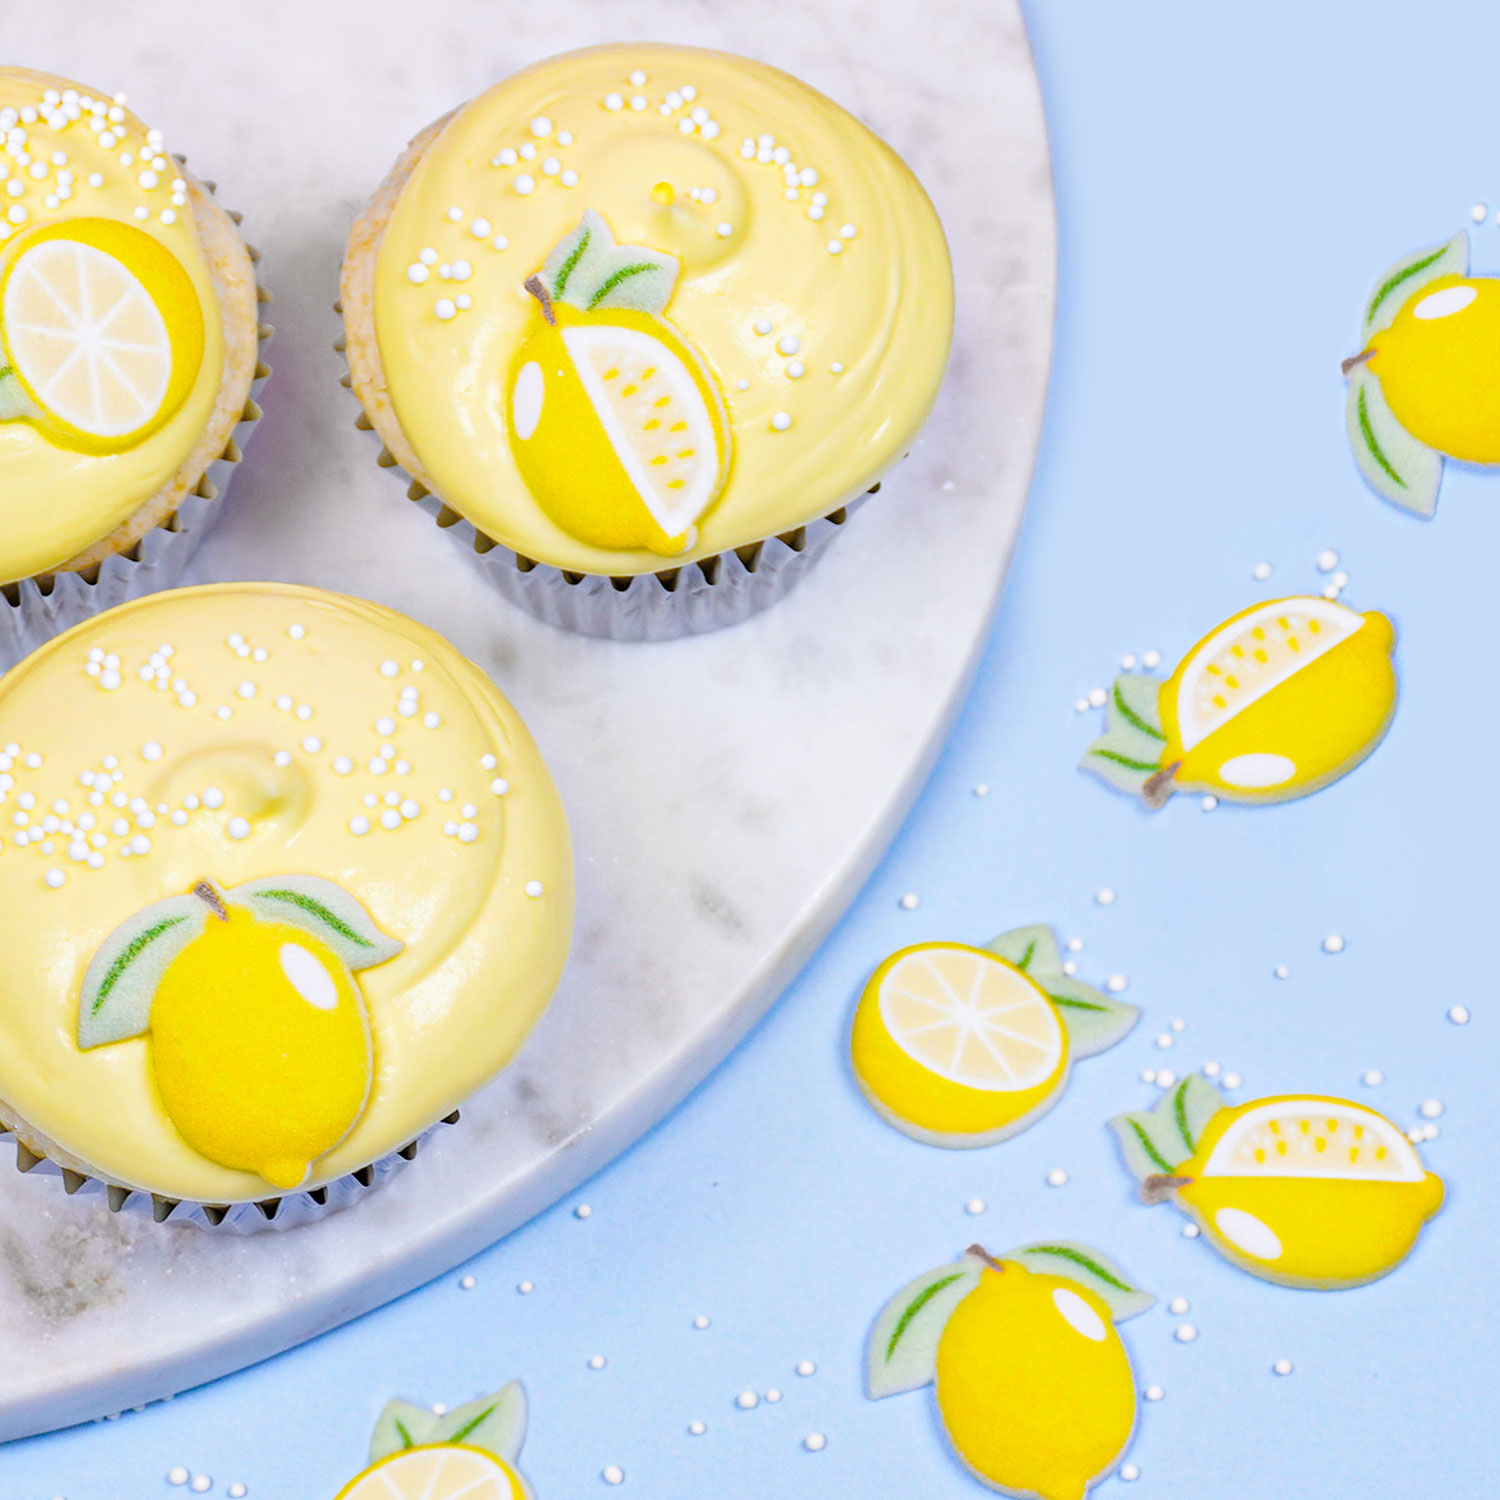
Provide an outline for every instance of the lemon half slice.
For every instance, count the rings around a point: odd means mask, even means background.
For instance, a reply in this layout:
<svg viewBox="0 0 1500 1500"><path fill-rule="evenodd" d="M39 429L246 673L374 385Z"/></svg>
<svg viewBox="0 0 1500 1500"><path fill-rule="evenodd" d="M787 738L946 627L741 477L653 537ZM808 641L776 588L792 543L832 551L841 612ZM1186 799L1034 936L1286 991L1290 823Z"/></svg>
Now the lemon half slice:
<svg viewBox="0 0 1500 1500"><path fill-rule="evenodd" d="M338 1493L336 1500L526 1500L526 1489L510 1467L481 1449L457 1445L439 1445L418 1447L398 1452L371 1466Z"/></svg>
<svg viewBox="0 0 1500 1500"><path fill-rule="evenodd" d="M1421 1182L1427 1175L1407 1138L1392 1122L1375 1112L1351 1104L1321 1100L1278 1099L1244 1113L1225 1130L1202 1169L1202 1176L1318 1177L1374 1181Z"/></svg>
<svg viewBox="0 0 1500 1500"><path fill-rule="evenodd" d="M204 320L196 289L175 255L156 239L134 226L107 219L75 219L44 226L17 240L0 275L0 334L5 350L4 366L20 385L27 415L53 442L87 452L109 454L133 448L169 419L189 395L198 374L204 351Z"/></svg>

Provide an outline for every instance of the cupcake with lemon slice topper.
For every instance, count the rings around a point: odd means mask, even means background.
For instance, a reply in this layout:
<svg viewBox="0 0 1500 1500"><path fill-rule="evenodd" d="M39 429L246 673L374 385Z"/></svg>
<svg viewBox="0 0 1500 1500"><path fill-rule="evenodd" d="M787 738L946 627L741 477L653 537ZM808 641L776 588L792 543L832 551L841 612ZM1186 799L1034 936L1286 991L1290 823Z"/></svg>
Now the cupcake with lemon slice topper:
<svg viewBox="0 0 1500 1500"><path fill-rule="evenodd" d="M9 608L0 611L0 654L15 658L53 632L96 611L175 581L211 516L258 412L252 393L265 374L253 258L235 222L162 140L126 109L124 95L109 96L46 74L0 68L0 170L6 191L0 201L0 491L7 503L0 525L0 580Z"/></svg>
<svg viewBox="0 0 1500 1500"><path fill-rule="evenodd" d="M572 892L567 830L555 789L524 726L486 677L431 631L376 605L291 585L233 584L161 593L100 615L47 644L0 680L0 719L10 740L0 752L0 801L10 830L0 861L7 958L0 1000L0 1118L16 1137L18 1166L60 1171L70 1192L102 1183L114 1208L135 1202L173 1220L294 1223L355 1196L509 1061L548 1002L569 946Z"/></svg>
<svg viewBox="0 0 1500 1500"><path fill-rule="evenodd" d="M889 148L836 105L784 73L746 59L679 46L600 47L547 60L493 88L417 136L352 229L341 287L349 381L383 446L379 462L409 474L411 495L478 552L498 587L545 619L586 633L640 640L715 628L763 608L802 575L854 506L910 448L938 392L952 330L952 278L940 224L915 178Z"/></svg>

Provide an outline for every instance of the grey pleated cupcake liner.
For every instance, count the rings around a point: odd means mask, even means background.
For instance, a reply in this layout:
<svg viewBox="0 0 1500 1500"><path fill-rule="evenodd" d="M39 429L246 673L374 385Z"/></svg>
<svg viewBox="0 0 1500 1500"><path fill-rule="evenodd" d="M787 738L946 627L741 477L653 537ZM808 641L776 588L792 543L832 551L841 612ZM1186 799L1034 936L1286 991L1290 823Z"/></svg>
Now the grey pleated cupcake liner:
<svg viewBox="0 0 1500 1500"><path fill-rule="evenodd" d="M16 1169L23 1173L58 1179L66 1195L100 1201L111 1213L128 1213L165 1223L224 1233L246 1234L295 1228L313 1223L355 1203L381 1187L398 1170L417 1155L423 1142L441 1125L457 1124L461 1114L457 1109L402 1148L317 1188L276 1195L263 1200L224 1204L192 1202L130 1188L62 1166L32 1149L12 1130L0 1127L0 1137L14 1140Z"/></svg>
<svg viewBox="0 0 1500 1500"><path fill-rule="evenodd" d="M175 585L215 519L254 428L263 413L257 399L271 372L264 359L264 348L274 329L262 321L257 330L257 364L241 417L219 457L207 466L195 487L184 497L171 517L145 534L129 551L111 556L86 573L59 572L41 581L31 578L0 587L0 671L7 670L48 640L88 618L123 603ZM257 304L263 306L271 297L257 280ZM229 216L238 224L243 216L229 209ZM252 262L259 260L258 251L248 246ZM216 184L204 182L211 193Z"/></svg>

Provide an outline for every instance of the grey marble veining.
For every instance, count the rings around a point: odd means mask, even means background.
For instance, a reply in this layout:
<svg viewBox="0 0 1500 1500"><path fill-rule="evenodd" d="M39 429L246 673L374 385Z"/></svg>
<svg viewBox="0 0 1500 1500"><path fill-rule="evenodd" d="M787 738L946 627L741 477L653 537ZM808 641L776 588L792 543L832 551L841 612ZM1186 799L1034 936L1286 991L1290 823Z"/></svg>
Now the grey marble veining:
<svg viewBox="0 0 1500 1500"><path fill-rule="evenodd" d="M429 1140L418 1160L357 1206L308 1228L236 1237L108 1214L97 1197L65 1198L56 1179L0 1174L0 1439L69 1424L182 1390L339 1324L437 1274L524 1221L622 1150L696 1084L768 1007L831 926L883 850L938 750L985 632L1017 526L1041 421L1052 318L1054 230L1045 122L1015 0L957 0L938 8L881 0L765 0L755 6L573 0L541 9L468 0L257 0L155 0L148 11L51 0L7 16L6 58L119 90L241 211L275 298L266 414L221 523L193 568L196 579L274 577L366 594L432 624L491 672L537 733L570 809L580 864L576 950L554 1005L515 1065ZM801 587L765 615L719 635L645 647L570 637L529 620L501 601L373 460L332 348L339 327L331 309L347 223L411 132L515 67L567 47L638 36L755 53L802 76L857 112L907 156L933 195L952 240L959 290L957 343L948 383L927 435Z"/></svg>

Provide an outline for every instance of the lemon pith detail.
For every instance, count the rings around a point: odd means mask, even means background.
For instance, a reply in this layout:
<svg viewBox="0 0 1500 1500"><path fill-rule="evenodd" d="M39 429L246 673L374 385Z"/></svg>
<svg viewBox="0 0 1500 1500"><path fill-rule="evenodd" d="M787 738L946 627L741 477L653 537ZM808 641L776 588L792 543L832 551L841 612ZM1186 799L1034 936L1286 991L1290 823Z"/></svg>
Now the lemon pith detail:
<svg viewBox="0 0 1500 1500"><path fill-rule="evenodd" d="M256 1173L275 1188L293 1190L305 1180L312 1164L346 1137L366 1105L374 1072L370 1026L353 970L388 961L402 946L379 931L358 903L327 880L296 876L256 881L222 896L210 882L200 882L189 895L160 902L131 918L107 939L85 974L79 1012L79 1042L84 1049L124 1041L150 1030L152 1070L164 1110L189 1146L220 1166Z"/></svg>
<svg viewBox="0 0 1500 1500"><path fill-rule="evenodd" d="M576 230L555 248L542 271L525 283L538 303L537 324L517 349L509 383L509 428L516 464L535 501L561 529L599 549L645 548L669 557L694 545L697 522L721 494L729 469L729 439L722 398L705 361L663 317L678 268L674 258L641 247L617 245L602 217L589 210Z"/></svg>
<svg viewBox="0 0 1500 1500"><path fill-rule="evenodd" d="M1063 1089L1073 1056L1088 1056L1118 1041L1136 1021L1136 1010L1066 976L1052 931L1041 923L1004 934L987 948L935 941L897 951L879 966L865 988L854 1016L850 1047L856 1080L875 1109L900 1130L930 1144L965 1147L989 1144L1019 1132L1052 1106Z"/></svg>
<svg viewBox="0 0 1500 1500"><path fill-rule="evenodd" d="M1052 1500L1078 1500L1118 1464L1131 1438L1137 1409L1131 1361L1113 1325L1146 1309L1154 1302L1113 1262L1090 1245L1058 1241L1023 1246L998 1258L973 1245L961 1260L925 1273L901 1289L877 1318L866 1349L867 1393L876 1399L934 1383L943 1426L955 1451L976 1477L1004 1494Z"/></svg>
<svg viewBox="0 0 1500 1500"><path fill-rule="evenodd" d="M1080 765L1118 788L1141 795L1150 807L1162 806L1174 791L1203 791L1244 802L1275 802L1306 795L1347 774L1379 744L1394 713L1398 689L1393 666L1394 632L1387 617L1374 611L1362 615L1337 602L1314 596L1296 596L1253 606L1232 617L1192 648L1166 683L1138 673L1117 677L1110 693L1106 733L1090 745Z"/></svg>
<svg viewBox="0 0 1500 1500"><path fill-rule="evenodd" d="M1196 1075L1175 1086L1152 1112L1121 1115L1111 1122L1147 1202L1170 1200L1194 1219L1221 1254L1255 1275L1292 1286L1328 1289L1359 1285L1388 1273L1410 1252L1423 1225L1442 1206L1442 1180L1425 1170L1413 1145L1394 1123L1368 1107L1328 1096L1282 1096L1230 1107L1207 1081Z"/></svg>

